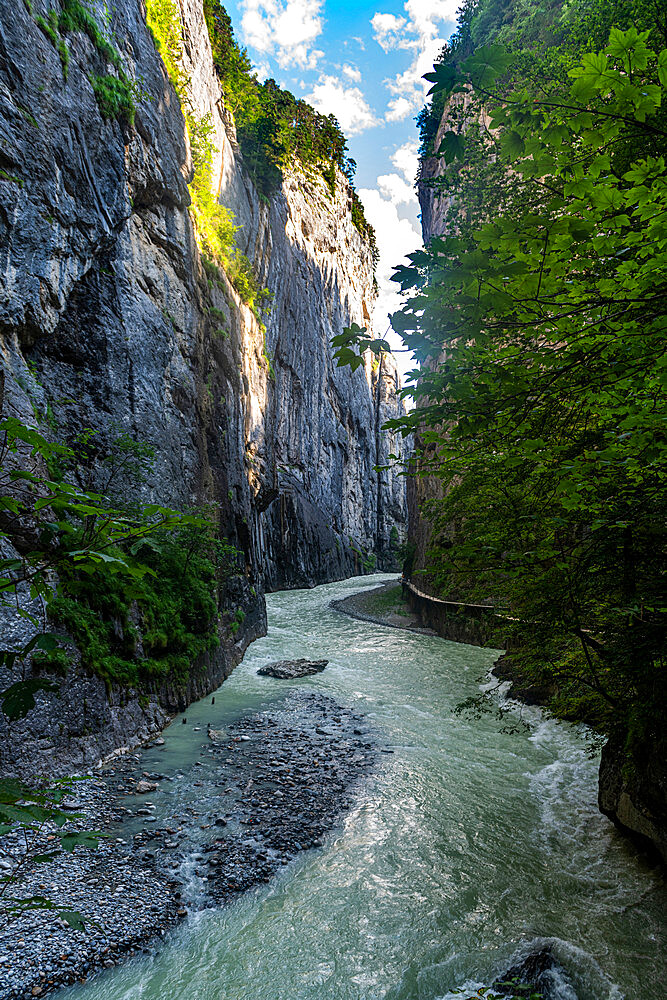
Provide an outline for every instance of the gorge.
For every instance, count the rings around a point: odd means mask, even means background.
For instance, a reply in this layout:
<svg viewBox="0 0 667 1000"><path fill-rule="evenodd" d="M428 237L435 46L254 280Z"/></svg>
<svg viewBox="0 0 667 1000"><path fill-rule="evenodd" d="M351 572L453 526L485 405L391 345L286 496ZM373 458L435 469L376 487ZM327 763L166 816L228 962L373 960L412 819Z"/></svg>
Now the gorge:
<svg viewBox="0 0 667 1000"><path fill-rule="evenodd" d="M664 367L667 219L667 30L651 1L465 0L456 16L446 0L402 0L386 12L316 0L244 0L227 8L211 0L0 0L0 1000L53 995L72 1000L525 1000L658 1000L664 994L666 807L663 567ZM417 142L394 149L377 139L377 163L417 162L423 245L400 262L415 206L408 172L378 176L375 193L360 186L339 119L354 133L391 128L420 107ZM369 32L393 71L382 116L362 71ZM396 254L395 294L387 293L386 253ZM401 350L415 352L405 391ZM341 33L314 49L327 21ZM382 310L391 303L393 332L383 333Z"/></svg>

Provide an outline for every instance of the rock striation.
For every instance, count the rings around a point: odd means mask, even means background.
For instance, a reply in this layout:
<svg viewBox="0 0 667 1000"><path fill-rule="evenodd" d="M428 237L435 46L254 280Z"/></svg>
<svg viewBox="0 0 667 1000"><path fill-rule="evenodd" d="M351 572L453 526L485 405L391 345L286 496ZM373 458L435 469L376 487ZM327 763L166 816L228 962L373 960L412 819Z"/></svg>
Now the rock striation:
<svg viewBox="0 0 667 1000"><path fill-rule="evenodd" d="M370 324L375 300L372 252L353 224L348 183L338 174L332 197L322 177L292 170L271 202L259 196L247 174L214 68L201 0L180 0L184 73L188 77L191 111L212 126L214 191L238 224L237 242L272 297L262 325L224 276L211 283L203 265L189 208L192 162L182 108L148 29L141 0L89 5L119 52L125 73L138 84L135 124L102 115L91 81L110 69L88 33L73 31L66 36L70 62L65 76L59 50L38 23L60 0L0 0L0 346L2 414L52 427L68 442L90 428L95 448L77 473L100 489L100 457L120 432L155 448L155 466L142 483L116 481L117 491L179 508L216 501L223 533L243 553L246 571L230 604L247 615L239 630L193 670L187 685L165 685L146 707L77 670L66 679L56 711L54 696L41 693L30 727L45 735L39 763L73 740L82 763L163 724L165 715L220 684L264 624L262 590L310 586L388 564L406 513L403 479L374 469L402 447L401 439L379 429L385 420L401 412L398 375L390 360L375 371L371 360L355 373L335 367L329 340L348 323ZM12 642L25 635L25 625L12 619L3 631ZM10 755L23 754L25 731L19 723Z"/></svg>

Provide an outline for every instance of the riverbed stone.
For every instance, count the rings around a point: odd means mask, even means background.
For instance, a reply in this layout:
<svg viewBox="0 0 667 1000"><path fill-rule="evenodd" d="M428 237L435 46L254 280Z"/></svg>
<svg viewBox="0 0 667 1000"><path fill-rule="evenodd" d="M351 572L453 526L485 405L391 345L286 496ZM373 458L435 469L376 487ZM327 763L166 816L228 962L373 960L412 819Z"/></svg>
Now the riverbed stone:
<svg viewBox="0 0 667 1000"><path fill-rule="evenodd" d="M157 790L158 786L157 783L141 779L135 786L135 791L139 794L146 794Z"/></svg>
<svg viewBox="0 0 667 1000"><path fill-rule="evenodd" d="M277 661L268 664L258 670L257 673L262 676L267 676L279 679L293 679L316 674L324 670L329 661L324 659L320 660L310 660L303 658L298 659Z"/></svg>

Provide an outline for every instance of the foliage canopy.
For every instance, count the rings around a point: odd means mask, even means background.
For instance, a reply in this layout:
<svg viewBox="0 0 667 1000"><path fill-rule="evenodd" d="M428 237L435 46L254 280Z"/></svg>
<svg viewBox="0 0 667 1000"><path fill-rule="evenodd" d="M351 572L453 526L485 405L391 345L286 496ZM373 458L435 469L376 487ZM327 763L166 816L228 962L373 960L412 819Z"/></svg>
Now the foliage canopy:
<svg viewBox="0 0 667 1000"><path fill-rule="evenodd" d="M665 444L665 336L667 332L667 125L664 103L667 86L667 51L650 46L656 31L611 27L606 46L574 57L572 48L530 57L494 43L464 50L427 75L436 98L453 111L438 151L444 165L435 187L453 197L448 229L394 275L409 299L392 321L419 363L408 390L419 407L391 427L419 434L421 470L441 481L441 488L424 510L435 528L427 567L440 593L494 599L512 610L501 626L503 638L512 640L527 670L556 680L559 692L554 708L571 717L588 718L606 732L618 727L633 748L657 739L666 704L663 677L666 609L664 604Z"/></svg>

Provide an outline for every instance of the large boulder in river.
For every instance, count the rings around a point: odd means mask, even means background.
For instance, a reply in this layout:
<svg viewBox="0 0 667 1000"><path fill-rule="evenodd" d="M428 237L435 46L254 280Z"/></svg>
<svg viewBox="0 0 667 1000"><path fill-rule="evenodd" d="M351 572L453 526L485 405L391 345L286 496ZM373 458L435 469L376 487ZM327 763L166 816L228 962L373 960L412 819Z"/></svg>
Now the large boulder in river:
<svg viewBox="0 0 667 1000"><path fill-rule="evenodd" d="M329 660L320 660L314 661L303 658L299 658L301 659L277 661L268 664L258 670L258 674L264 676L268 676L280 679L292 679L312 675L321 672L328 664Z"/></svg>

